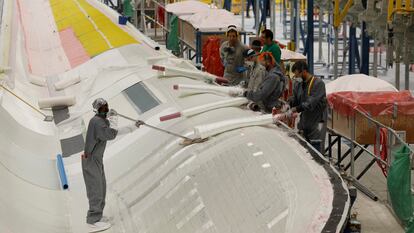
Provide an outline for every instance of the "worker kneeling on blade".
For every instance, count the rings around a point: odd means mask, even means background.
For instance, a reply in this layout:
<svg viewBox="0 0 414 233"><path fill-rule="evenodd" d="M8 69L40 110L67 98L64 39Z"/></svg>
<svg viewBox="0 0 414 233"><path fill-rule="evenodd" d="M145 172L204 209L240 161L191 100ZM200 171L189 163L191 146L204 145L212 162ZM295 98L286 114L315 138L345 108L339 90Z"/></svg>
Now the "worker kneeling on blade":
<svg viewBox="0 0 414 233"><path fill-rule="evenodd" d="M143 121L138 121L134 124L125 126L118 129L117 126L117 112L109 109L107 101L101 98L97 98L93 103L93 108L96 115L90 120L87 131L84 152L82 156L82 165L83 175L86 187L87 195L89 202L89 209L87 213L87 223L89 228L89 232L96 232L105 230L111 227L111 225L105 217L103 217L103 210L105 206L106 188L106 182L103 161L103 157L107 141L112 140L118 135L129 133L133 131L143 124Z"/></svg>
<svg viewBox="0 0 414 233"><path fill-rule="evenodd" d="M266 113L271 113L273 107L281 108L280 98L285 88L285 77L282 73L279 67L276 63L271 53L269 52L265 52L259 55L258 60L262 66L266 67L266 73L264 77L256 89L250 89L246 90L243 94L246 98L252 101L254 103L250 103L248 107L253 110L259 110ZM234 93L235 96L239 93Z"/></svg>
<svg viewBox="0 0 414 233"><path fill-rule="evenodd" d="M292 70L297 80L294 85L293 92L293 96L288 101L289 106L285 106L285 109L288 109L285 114L280 114L279 116L280 120L284 118L291 118L294 114L301 113L298 125L299 131L310 144L317 150L324 154L326 129L327 125L327 105L325 85L323 81L309 73L307 63L304 61L298 61L293 65Z"/></svg>

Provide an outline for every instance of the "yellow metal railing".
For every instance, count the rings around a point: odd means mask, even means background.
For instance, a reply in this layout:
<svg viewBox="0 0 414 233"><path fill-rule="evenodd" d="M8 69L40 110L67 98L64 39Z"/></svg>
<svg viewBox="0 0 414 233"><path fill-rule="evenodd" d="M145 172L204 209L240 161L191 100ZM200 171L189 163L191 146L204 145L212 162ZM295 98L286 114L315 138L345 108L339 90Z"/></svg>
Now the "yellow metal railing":
<svg viewBox="0 0 414 233"><path fill-rule="evenodd" d="M406 0L403 2L402 0L389 0L388 11L388 16L387 20L389 24L390 23L393 21L393 16L396 14L410 14L414 13L414 9L412 6L411 0ZM404 2L404 6L403 5Z"/></svg>

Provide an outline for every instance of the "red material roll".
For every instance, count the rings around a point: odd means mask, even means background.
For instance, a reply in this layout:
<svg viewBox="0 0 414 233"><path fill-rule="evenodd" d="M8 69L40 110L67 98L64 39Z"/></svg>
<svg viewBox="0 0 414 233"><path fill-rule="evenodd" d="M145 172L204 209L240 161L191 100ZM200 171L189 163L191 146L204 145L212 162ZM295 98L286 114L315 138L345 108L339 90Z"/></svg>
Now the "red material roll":
<svg viewBox="0 0 414 233"><path fill-rule="evenodd" d="M176 90L180 89L179 88L179 86L177 85L173 85L173 89Z"/></svg>
<svg viewBox="0 0 414 233"><path fill-rule="evenodd" d="M165 121L173 119L180 117L181 117L181 113L180 112L176 112L176 113L171 114L160 117L160 121Z"/></svg>
<svg viewBox="0 0 414 233"><path fill-rule="evenodd" d="M222 77L218 77L214 80L219 84L226 83L228 83L228 80Z"/></svg>
<svg viewBox="0 0 414 233"><path fill-rule="evenodd" d="M165 71L165 67L154 65L153 64L152 69L160 71Z"/></svg>

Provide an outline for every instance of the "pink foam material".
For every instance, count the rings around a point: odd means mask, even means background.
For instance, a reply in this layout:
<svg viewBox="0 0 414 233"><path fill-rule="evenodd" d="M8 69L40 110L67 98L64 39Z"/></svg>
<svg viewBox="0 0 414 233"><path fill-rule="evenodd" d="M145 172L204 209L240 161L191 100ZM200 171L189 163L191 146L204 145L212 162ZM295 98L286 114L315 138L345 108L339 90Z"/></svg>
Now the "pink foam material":
<svg viewBox="0 0 414 233"><path fill-rule="evenodd" d="M180 112L176 112L176 113L171 114L160 117L160 121L165 121L173 119L180 117L181 117L181 113Z"/></svg>
<svg viewBox="0 0 414 233"><path fill-rule="evenodd" d="M29 72L40 76L49 76L58 74L70 69L70 64L61 45L60 39L58 34L51 7L48 1L39 5L39 1L28 0L16 0L19 18L19 22L24 36L24 44L28 65Z"/></svg>
<svg viewBox="0 0 414 233"><path fill-rule="evenodd" d="M179 88L179 86L177 85L173 85L173 89L176 90L180 89Z"/></svg>
<svg viewBox="0 0 414 233"><path fill-rule="evenodd" d="M70 27L68 28L63 30L59 32L59 34L62 46L65 52L71 66L71 68L73 68L88 61L90 58L83 46L76 36L72 28Z"/></svg>
<svg viewBox="0 0 414 233"><path fill-rule="evenodd" d="M160 71L165 71L165 67L154 65L153 64L152 69Z"/></svg>

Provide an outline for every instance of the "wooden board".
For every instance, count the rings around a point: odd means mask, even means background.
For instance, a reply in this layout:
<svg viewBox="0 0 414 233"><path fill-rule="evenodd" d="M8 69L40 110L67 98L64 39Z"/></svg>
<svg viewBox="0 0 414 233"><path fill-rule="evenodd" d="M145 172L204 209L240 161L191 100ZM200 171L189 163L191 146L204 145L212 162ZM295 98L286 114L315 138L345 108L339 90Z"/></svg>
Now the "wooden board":
<svg viewBox="0 0 414 233"><path fill-rule="evenodd" d="M376 120L387 126L399 131L406 131L406 143L414 143L414 124L412 120L414 116L399 114L395 120L393 120L391 115L383 115L372 118ZM367 120L362 114L356 113L355 116L356 117L355 124L355 141L361 144L375 144L375 125ZM337 132L347 137L351 138L351 134L352 116L345 116L338 113L337 111L333 110L332 115L328 121L328 127L332 128Z"/></svg>

